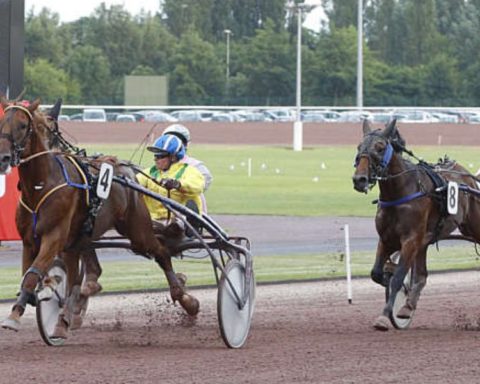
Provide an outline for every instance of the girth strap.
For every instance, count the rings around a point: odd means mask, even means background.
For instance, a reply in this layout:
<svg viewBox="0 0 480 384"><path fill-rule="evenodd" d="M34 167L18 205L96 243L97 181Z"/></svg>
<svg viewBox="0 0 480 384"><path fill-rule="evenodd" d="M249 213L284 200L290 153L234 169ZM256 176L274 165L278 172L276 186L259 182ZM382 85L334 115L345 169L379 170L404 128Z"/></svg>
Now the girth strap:
<svg viewBox="0 0 480 384"><path fill-rule="evenodd" d="M401 198L393 201L386 201L378 200L378 204L380 208L385 208L400 205L418 198L422 197L426 195L426 193L421 191L419 191Z"/></svg>

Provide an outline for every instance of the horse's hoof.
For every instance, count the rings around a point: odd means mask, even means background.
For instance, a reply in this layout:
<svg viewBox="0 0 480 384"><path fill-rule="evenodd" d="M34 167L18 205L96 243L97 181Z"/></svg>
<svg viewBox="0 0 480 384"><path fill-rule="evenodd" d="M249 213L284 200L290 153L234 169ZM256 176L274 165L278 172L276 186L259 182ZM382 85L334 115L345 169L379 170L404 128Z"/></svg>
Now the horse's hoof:
<svg viewBox="0 0 480 384"><path fill-rule="evenodd" d="M83 319L81 315L79 314L74 314L72 317L70 326L70 330L76 330L80 329L83 323Z"/></svg>
<svg viewBox="0 0 480 384"><path fill-rule="evenodd" d="M95 281L86 281L82 286L80 292L81 296L89 297L94 295L98 293L102 290L102 285Z"/></svg>
<svg viewBox="0 0 480 384"><path fill-rule="evenodd" d="M390 321L387 316L382 315L378 317L374 323L373 326L376 330L383 331L388 331L390 327Z"/></svg>
<svg viewBox="0 0 480 384"><path fill-rule="evenodd" d="M62 321L59 321L55 327L55 328L52 335L51 334L51 338L58 339L67 339L68 337L68 328L66 324Z"/></svg>
<svg viewBox="0 0 480 384"><path fill-rule="evenodd" d="M184 294L179 301L182 306L188 314L188 315L192 316L196 316L198 314L200 305L198 300L194 297L187 294Z"/></svg>
<svg viewBox="0 0 480 384"><path fill-rule="evenodd" d="M19 320L8 317L1 323L2 328L15 331L18 332L20 328L20 322Z"/></svg>
<svg viewBox="0 0 480 384"><path fill-rule="evenodd" d="M396 317L400 318L401 319L410 319L412 315L413 311L412 307L411 309L407 304L400 308L400 309L396 315Z"/></svg>

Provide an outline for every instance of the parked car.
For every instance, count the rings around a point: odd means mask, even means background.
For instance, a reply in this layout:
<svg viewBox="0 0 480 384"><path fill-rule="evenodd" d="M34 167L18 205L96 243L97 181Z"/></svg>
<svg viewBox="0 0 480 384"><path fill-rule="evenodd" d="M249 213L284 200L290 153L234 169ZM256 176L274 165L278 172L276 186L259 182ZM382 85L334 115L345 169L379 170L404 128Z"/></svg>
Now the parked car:
<svg viewBox="0 0 480 384"><path fill-rule="evenodd" d="M83 121L88 122L106 122L107 120L106 113L104 109L84 109L83 114Z"/></svg>
<svg viewBox="0 0 480 384"><path fill-rule="evenodd" d="M131 114L118 114L115 121L118 122L136 122L136 121L135 117Z"/></svg>
<svg viewBox="0 0 480 384"><path fill-rule="evenodd" d="M269 110L265 111L266 115L272 119L274 121L282 122L289 121L294 121L295 119L294 113L290 110L286 109L280 109L278 110Z"/></svg>
<svg viewBox="0 0 480 384"><path fill-rule="evenodd" d="M305 122L325 122L326 120L323 114L313 111L306 111L302 113L301 120Z"/></svg>
<svg viewBox="0 0 480 384"><path fill-rule="evenodd" d="M395 118L403 123L429 123L438 122L438 119L433 116L428 112L420 110L396 110L393 114Z"/></svg>
<svg viewBox="0 0 480 384"><path fill-rule="evenodd" d="M83 121L83 113L78 113L76 114L70 115L70 121Z"/></svg>
<svg viewBox="0 0 480 384"><path fill-rule="evenodd" d="M70 116L62 114L60 115L59 115L57 120L60 121L70 121Z"/></svg>
<svg viewBox="0 0 480 384"><path fill-rule="evenodd" d="M236 121L234 116L232 114L224 112L220 112L213 114L210 119L210 121L223 122L234 122Z"/></svg>
<svg viewBox="0 0 480 384"><path fill-rule="evenodd" d="M195 122L204 121L202 117L202 115L200 111L194 110L181 110L179 111L175 111L169 114L178 120L179 121L186 121Z"/></svg>
<svg viewBox="0 0 480 384"><path fill-rule="evenodd" d="M372 115L370 112L364 111L345 111L340 114L340 116L337 121L340 122L362 122L363 120L367 120L372 121Z"/></svg>
<svg viewBox="0 0 480 384"><path fill-rule="evenodd" d="M144 117L144 121L151 122L175 122L179 121L176 118L165 112L154 110L156 111L143 111Z"/></svg>
<svg viewBox="0 0 480 384"><path fill-rule="evenodd" d="M375 112L370 116L372 116L372 120L371 121L375 123L381 123L386 124L390 122L393 118L393 114L389 112Z"/></svg>
<svg viewBox="0 0 480 384"><path fill-rule="evenodd" d="M117 117L120 114L116 112L108 112L107 111L106 116L107 121L116 121Z"/></svg>

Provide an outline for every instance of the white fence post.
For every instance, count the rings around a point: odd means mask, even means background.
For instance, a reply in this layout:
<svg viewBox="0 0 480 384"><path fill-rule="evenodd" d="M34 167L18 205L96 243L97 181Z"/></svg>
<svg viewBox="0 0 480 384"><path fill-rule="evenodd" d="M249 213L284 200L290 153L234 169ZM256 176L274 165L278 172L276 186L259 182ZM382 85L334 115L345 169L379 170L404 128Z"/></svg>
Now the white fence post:
<svg viewBox="0 0 480 384"><path fill-rule="evenodd" d="M352 305L352 291L351 270L351 260L350 253L349 232L349 225L345 224L344 228L345 236L345 258L346 266L347 288L347 293L348 303Z"/></svg>

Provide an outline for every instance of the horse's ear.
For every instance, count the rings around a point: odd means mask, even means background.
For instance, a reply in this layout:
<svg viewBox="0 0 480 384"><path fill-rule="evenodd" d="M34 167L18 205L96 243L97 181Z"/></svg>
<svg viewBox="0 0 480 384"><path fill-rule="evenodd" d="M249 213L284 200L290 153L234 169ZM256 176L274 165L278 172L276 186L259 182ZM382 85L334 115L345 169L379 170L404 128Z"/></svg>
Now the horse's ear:
<svg viewBox="0 0 480 384"><path fill-rule="evenodd" d="M396 128L396 119L392 119L385 129L384 130L382 134L384 135L382 136L389 138L389 137L393 137L397 129Z"/></svg>
<svg viewBox="0 0 480 384"><path fill-rule="evenodd" d="M20 93L13 101L15 103L20 102L22 99L26 91L26 88L24 88Z"/></svg>
<svg viewBox="0 0 480 384"><path fill-rule="evenodd" d="M368 135L372 130L370 124L370 122L366 119L364 119L363 124L363 132L364 136Z"/></svg>
<svg viewBox="0 0 480 384"><path fill-rule="evenodd" d="M41 102L40 98L38 98L32 102L28 107L28 110L32 113L37 109Z"/></svg>
<svg viewBox="0 0 480 384"><path fill-rule="evenodd" d="M63 99L59 98L54 105L50 110L48 113L48 116L54 120L58 120L58 117L60 113L62 105L62 100Z"/></svg>

